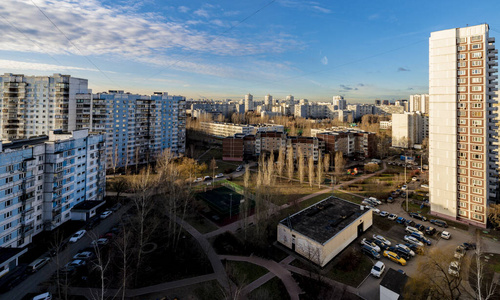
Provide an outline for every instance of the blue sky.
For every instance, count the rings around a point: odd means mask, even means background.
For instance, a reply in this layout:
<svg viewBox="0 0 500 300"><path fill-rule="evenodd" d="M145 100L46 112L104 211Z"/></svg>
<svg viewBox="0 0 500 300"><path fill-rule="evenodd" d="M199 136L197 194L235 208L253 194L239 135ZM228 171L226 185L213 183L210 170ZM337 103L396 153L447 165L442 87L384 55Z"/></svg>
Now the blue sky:
<svg viewBox="0 0 500 300"><path fill-rule="evenodd" d="M333 95L344 95L349 102L371 102L375 99L405 99L414 93L426 93L428 89L428 39L430 32L486 22L490 24L490 35L500 37L500 1L482 1L475 4L469 1L344 1L256 0L252 1L228 0L213 1L127 0L1 0L0 5L0 25L2 32L0 43L0 72L22 73L32 75L47 75L61 73L89 79L89 84L94 92L116 89L148 94L158 90L192 98L239 99L249 92L258 100L268 93L279 99L291 94L298 98L321 101L330 100Z"/></svg>

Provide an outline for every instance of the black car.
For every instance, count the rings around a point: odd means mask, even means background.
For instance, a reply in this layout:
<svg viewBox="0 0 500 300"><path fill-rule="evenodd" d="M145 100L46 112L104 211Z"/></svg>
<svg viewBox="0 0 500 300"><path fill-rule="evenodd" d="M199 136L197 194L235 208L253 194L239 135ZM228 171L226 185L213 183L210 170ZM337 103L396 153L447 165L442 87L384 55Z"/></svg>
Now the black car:
<svg viewBox="0 0 500 300"><path fill-rule="evenodd" d="M427 235L431 235L431 236L435 234L436 233L436 229L433 227L429 226L425 228L425 232Z"/></svg>
<svg viewBox="0 0 500 300"><path fill-rule="evenodd" d="M391 246L393 247L390 247L386 250L393 252L397 254L401 257L408 261L409 260L412 258L411 254L406 251L405 252L402 248L398 248Z"/></svg>
<svg viewBox="0 0 500 300"><path fill-rule="evenodd" d="M389 246L386 244L378 240L374 239L375 240L371 240L378 246L379 246L382 251L387 249Z"/></svg>
<svg viewBox="0 0 500 300"><path fill-rule="evenodd" d="M425 230L425 226L421 224L416 224L413 226L419 230L419 231L423 231Z"/></svg>
<svg viewBox="0 0 500 300"><path fill-rule="evenodd" d="M405 223L406 226L410 226L414 227L416 223L413 221L409 219L408 218L405 222Z"/></svg>
<svg viewBox="0 0 500 300"><path fill-rule="evenodd" d="M441 227L447 228L448 226L446 222L441 220L431 219L433 220L430 220L431 223Z"/></svg>
<svg viewBox="0 0 500 300"><path fill-rule="evenodd" d="M365 254L374 259L380 259L380 254L372 248L369 247L365 245L362 245L361 247L361 251Z"/></svg>
<svg viewBox="0 0 500 300"><path fill-rule="evenodd" d="M464 242L461 246L466 250L475 250L477 246L476 245L475 243Z"/></svg>
<svg viewBox="0 0 500 300"><path fill-rule="evenodd" d="M427 221L427 218L423 216L418 213L414 212L410 212L409 215L414 218L417 219L424 221Z"/></svg>

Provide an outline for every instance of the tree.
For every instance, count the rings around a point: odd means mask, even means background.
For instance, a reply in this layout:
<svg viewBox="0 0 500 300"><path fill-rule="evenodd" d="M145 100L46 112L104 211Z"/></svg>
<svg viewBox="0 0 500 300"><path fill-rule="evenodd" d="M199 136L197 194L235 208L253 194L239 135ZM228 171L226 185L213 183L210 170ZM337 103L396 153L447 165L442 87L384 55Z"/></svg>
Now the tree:
<svg viewBox="0 0 500 300"><path fill-rule="evenodd" d="M316 169L316 173L318 184L318 188L321 188L321 185L323 181L323 164L321 151L319 151L318 161Z"/></svg>
<svg viewBox="0 0 500 300"><path fill-rule="evenodd" d="M480 231L476 228L476 248L474 252L474 258L471 262L470 267L470 271L472 275L473 280L470 281L470 285L474 292L471 296L475 299L480 300L488 300L495 296L496 289L498 284L496 280L494 280L494 271L487 272L485 269L486 262L484 261L484 257L482 241L480 235Z"/></svg>
<svg viewBox="0 0 500 300"><path fill-rule="evenodd" d="M285 153L283 148L281 146L279 149L277 165L277 171L278 177L282 178L284 168L285 166Z"/></svg>
<svg viewBox="0 0 500 300"><path fill-rule="evenodd" d="M339 177L343 175L344 174L345 164L346 164L345 160L341 151L337 151L335 154L335 175Z"/></svg>
<svg viewBox="0 0 500 300"><path fill-rule="evenodd" d="M364 166L364 171L369 173L373 173L379 170L380 168L381 167L377 164L373 163L369 163Z"/></svg>
<svg viewBox="0 0 500 300"><path fill-rule="evenodd" d="M450 274L449 268L452 261L456 261L454 257L454 249L451 247L442 247L438 248L431 248L426 255L426 259L420 261L417 267L417 271L407 282L405 289L404 298L409 299L430 299L444 299L455 300L460 298L464 289L462 285L462 280L467 274L465 266L466 264L466 256L459 260L460 269L454 274Z"/></svg>
<svg viewBox="0 0 500 300"><path fill-rule="evenodd" d="M325 174L326 173L328 173L330 169L330 154L328 153L326 153L324 159L323 163L324 167Z"/></svg>
<svg viewBox="0 0 500 300"><path fill-rule="evenodd" d="M293 147L290 146L288 150L287 159L287 169L289 181L290 181L293 179L294 171L295 165L294 167L294 162Z"/></svg>
<svg viewBox="0 0 500 300"><path fill-rule="evenodd" d="M215 158L212 158L210 165L210 169L211 169L213 173L212 180L212 184L214 184L215 174L215 169L217 169L217 164Z"/></svg>
<svg viewBox="0 0 500 300"><path fill-rule="evenodd" d="M310 187L312 187L314 183L314 160L313 156L309 156L308 163L308 178Z"/></svg>
<svg viewBox="0 0 500 300"><path fill-rule="evenodd" d="M489 220L495 228L500 229L500 204L490 204L489 209L488 207Z"/></svg>
<svg viewBox="0 0 500 300"><path fill-rule="evenodd" d="M126 190L128 185L128 183L125 177L119 176L121 177L115 178L117 177L113 178L113 180L111 184L111 188L116 192L116 200L118 203L120 195L120 194Z"/></svg>
<svg viewBox="0 0 500 300"><path fill-rule="evenodd" d="M304 171L305 173L304 166L304 156L302 150L302 149L298 144L297 147L297 153L299 178L299 182L302 184L304 181L304 175L305 177Z"/></svg>

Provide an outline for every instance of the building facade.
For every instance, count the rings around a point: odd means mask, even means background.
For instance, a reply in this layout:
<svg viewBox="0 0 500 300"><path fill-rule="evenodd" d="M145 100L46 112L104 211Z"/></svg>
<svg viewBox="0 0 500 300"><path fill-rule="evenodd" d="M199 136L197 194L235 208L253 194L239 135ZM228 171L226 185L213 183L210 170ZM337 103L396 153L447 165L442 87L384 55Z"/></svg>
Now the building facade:
<svg viewBox="0 0 500 300"><path fill-rule="evenodd" d="M497 103L496 95L497 89L497 53L494 44L495 39L489 36L489 25L484 24L475 26L432 32L429 41L429 179L431 212L442 217L469 223L486 228L487 218L487 206L490 198L496 197L498 151L497 146L497 128L495 124L496 115L493 105Z"/></svg>
<svg viewBox="0 0 500 300"><path fill-rule="evenodd" d="M103 200L105 193L105 171L104 148L104 135L89 135L87 129L64 133L59 130L51 131L49 136L6 143L1 144L0 161L0 181L2 185L0 193L0 247L23 247L29 244L34 236L44 230L51 230L71 219L71 209L77 204L86 201Z"/></svg>
<svg viewBox="0 0 500 300"><path fill-rule="evenodd" d="M376 150L376 137L375 133L359 130L347 128L334 128L330 129L311 129L311 135L317 138L324 143L324 148L321 149L322 153L329 153L332 157L336 152L340 151L346 156L354 156L356 155L368 158L374 157Z"/></svg>
<svg viewBox="0 0 500 300"><path fill-rule="evenodd" d="M69 131L84 127L77 120L77 94L89 94L87 79L74 78L68 75L55 74L51 76L25 76L21 74L6 73L0 77L0 87L1 97L0 107L2 111L0 115L0 135L2 140L11 140L28 138L34 136L47 135L50 130L59 129Z"/></svg>
<svg viewBox="0 0 500 300"><path fill-rule="evenodd" d="M414 145L422 143L424 139L428 137L428 117L429 116L414 112L406 112L402 114L392 114L392 146L402 148L412 148Z"/></svg>
<svg viewBox="0 0 500 300"><path fill-rule="evenodd" d="M421 94L419 95L410 95L409 106L408 111L411 112L419 112L423 114L428 114L429 104L429 95L427 94Z"/></svg>

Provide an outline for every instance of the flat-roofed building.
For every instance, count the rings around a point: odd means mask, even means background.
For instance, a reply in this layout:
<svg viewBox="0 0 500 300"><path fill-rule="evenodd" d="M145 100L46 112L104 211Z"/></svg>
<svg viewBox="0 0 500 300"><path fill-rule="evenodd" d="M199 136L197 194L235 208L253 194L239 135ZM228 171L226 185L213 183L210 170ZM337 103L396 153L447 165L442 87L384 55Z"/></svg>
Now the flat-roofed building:
<svg viewBox="0 0 500 300"><path fill-rule="evenodd" d="M363 206L334 197L329 197L290 216L280 221L277 227L277 239L279 243L299 254L316 264L322 267L324 266L358 237L364 233L373 224L373 215L371 209L364 209Z"/></svg>

